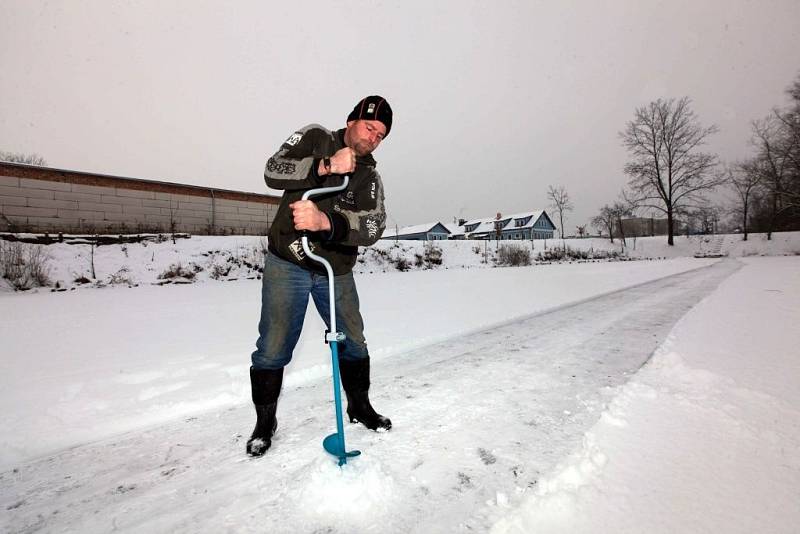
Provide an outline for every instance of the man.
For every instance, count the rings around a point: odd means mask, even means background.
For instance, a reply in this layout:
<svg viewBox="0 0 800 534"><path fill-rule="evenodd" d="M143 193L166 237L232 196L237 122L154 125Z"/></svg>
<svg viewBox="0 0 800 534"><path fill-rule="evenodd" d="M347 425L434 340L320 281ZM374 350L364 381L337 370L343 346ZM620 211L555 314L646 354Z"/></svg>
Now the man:
<svg viewBox="0 0 800 534"><path fill-rule="evenodd" d="M252 354L251 378L252 396L257 415L256 427L247 443L247 453L253 456L261 456L269 449L277 424L275 414L285 366L289 363L300 335L310 294L321 317L330 326L328 280L323 266L306 257L301 245L301 231L309 232L309 245L314 252L330 262L334 271L337 325L346 338L339 348L341 380L348 402L347 413L351 422L359 422L373 430L390 430L392 421L374 411L368 396L370 384L370 363L352 270L357 258L358 246L370 246L379 239L385 226L384 196L382 184L372 153L389 133L392 125L392 111L385 99L379 96L368 96L360 101L348 116L346 128L332 132L318 125L310 125L294 133L266 163L265 178L268 187L285 190L270 231L262 287L262 306L256 350ZM300 198L307 189L340 185L344 175L350 175L349 186L343 191L304 201Z"/></svg>

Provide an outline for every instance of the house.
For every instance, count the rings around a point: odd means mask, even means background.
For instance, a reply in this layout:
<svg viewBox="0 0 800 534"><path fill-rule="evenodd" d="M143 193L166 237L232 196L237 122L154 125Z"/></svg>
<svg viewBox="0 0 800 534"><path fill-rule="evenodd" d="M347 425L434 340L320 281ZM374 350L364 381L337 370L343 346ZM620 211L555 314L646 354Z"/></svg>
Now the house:
<svg viewBox="0 0 800 534"><path fill-rule="evenodd" d="M464 220L461 220L460 223L447 223L443 225L450 231L449 240L462 240L466 239L466 235L463 224Z"/></svg>
<svg viewBox="0 0 800 534"><path fill-rule="evenodd" d="M445 225L439 222L404 227L399 229L387 227L380 239L424 240L426 241L435 240L447 240L451 232Z"/></svg>
<svg viewBox="0 0 800 534"><path fill-rule="evenodd" d="M537 211L520 213L507 216L502 216L499 212L495 218L479 219L466 221L461 226L467 239L529 240L534 239L552 239L556 228L552 221L545 211Z"/></svg>
<svg viewBox="0 0 800 534"><path fill-rule="evenodd" d="M475 240L495 239L512 240L553 239L555 226L544 210L516 214L504 217L499 212L495 218L477 219L469 221L462 219L455 223L444 224L440 222L404 227L399 229L387 228L382 235L382 239L424 240L441 240L445 239L458 240L470 239Z"/></svg>

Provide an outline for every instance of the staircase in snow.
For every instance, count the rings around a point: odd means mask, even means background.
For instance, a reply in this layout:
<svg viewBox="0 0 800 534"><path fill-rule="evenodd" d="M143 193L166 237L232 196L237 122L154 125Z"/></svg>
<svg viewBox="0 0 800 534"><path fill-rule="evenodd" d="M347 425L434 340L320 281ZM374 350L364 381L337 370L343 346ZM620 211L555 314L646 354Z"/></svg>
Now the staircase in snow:
<svg viewBox="0 0 800 534"><path fill-rule="evenodd" d="M727 255L727 253L723 252L723 248L725 237L724 235L712 235L708 236L703 236L700 242L699 250L695 252L694 257L701 258L719 258Z"/></svg>

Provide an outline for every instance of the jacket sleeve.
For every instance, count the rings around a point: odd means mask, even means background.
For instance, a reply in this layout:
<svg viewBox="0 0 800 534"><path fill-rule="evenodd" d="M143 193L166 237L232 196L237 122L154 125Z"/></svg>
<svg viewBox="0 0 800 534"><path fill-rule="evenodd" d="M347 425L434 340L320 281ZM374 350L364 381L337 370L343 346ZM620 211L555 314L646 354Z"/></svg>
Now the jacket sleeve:
<svg viewBox="0 0 800 534"><path fill-rule="evenodd" d="M319 160L329 155L327 151L331 144L330 133L321 126L312 124L297 131L288 138L277 152L267 160L264 173L264 177L268 187L275 189L289 190L306 189L319 186L324 181L324 177L320 177L317 172Z"/></svg>
<svg viewBox="0 0 800 534"><path fill-rule="evenodd" d="M365 181L365 185L355 192L356 200L352 209L346 204L338 204L334 211L328 214L331 220L332 226L330 241L352 246L369 246L373 244L380 238L384 231L386 218L384 202L384 193L381 178L377 172L373 171L369 179Z"/></svg>

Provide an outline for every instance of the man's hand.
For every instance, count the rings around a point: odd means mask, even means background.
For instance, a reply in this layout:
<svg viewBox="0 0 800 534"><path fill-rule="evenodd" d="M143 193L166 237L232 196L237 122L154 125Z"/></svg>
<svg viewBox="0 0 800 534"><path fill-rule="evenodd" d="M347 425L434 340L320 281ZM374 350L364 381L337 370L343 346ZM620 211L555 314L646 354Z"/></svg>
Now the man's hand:
<svg viewBox="0 0 800 534"><path fill-rule="evenodd" d="M290 204L289 206L292 211L295 230L306 230L314 232L319 231L331 231L330 219L321 211L316 206L311 200L301 200Z"/></svg>
<svg viewBox="0 0 800 534"><path fill-rule="evenodd" d="M324 167L323 161L320 161L318 173L321 177L329 174L346 174L354 171L356 162L355 158L356 156L355 151L349 147L344 147L336 152L333 156L330 157L330 171Z"/></svg>

